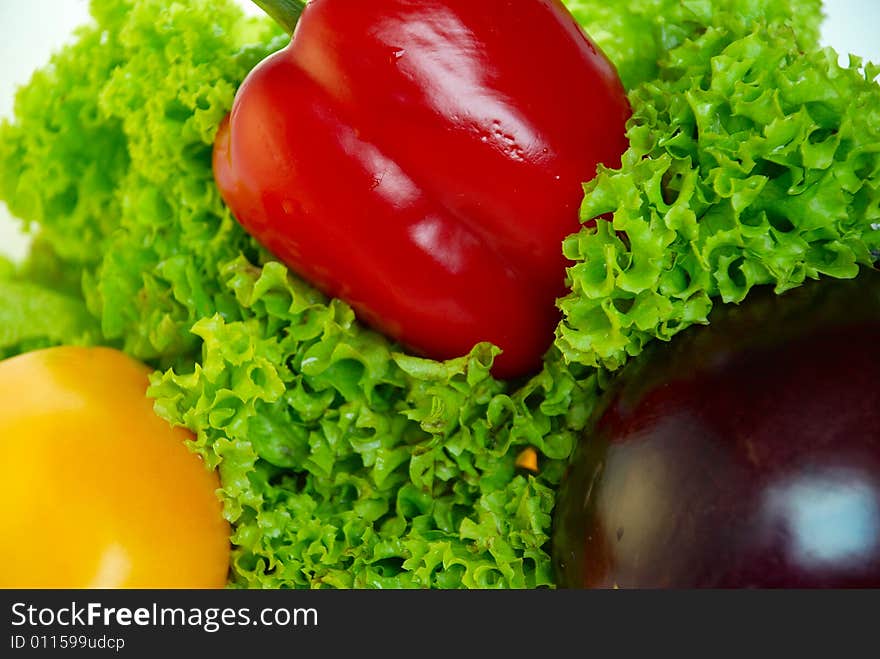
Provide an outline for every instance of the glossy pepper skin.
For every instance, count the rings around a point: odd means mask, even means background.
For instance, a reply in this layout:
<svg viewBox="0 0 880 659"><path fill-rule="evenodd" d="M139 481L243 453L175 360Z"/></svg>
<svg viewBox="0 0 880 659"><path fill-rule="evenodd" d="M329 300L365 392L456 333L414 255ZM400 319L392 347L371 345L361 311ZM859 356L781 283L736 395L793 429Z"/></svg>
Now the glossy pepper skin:
<svg viewBox="0 0 880 659"><path fill-rule="evenodd" d="M286 264L328 294L349 301L361 319L417 353L440 360L466 354L477 342L490 341L502 349L492 373L504 379L537 370L559 320L554 300L565 292L564 237L578 230L582 183L594 177L598 162L615 167L627 145L624 126L631 110L616 72L558 0L314 0L306 5L288 46L256 66L239 89L230 115L220 128L214 150L215 177L225 201L243 227Z"/></svg>

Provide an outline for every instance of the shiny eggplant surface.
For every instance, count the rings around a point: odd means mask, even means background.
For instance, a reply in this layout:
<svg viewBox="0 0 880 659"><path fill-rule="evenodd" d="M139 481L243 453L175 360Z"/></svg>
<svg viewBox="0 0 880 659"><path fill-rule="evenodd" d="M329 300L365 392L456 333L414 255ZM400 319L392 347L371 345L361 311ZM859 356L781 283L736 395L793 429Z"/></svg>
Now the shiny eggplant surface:
<svg viewBox="0 0 880 659"><path fill-rule="evenodd" d="M616 376L577 450L560 490L554 519L553 554L559 587L641 588L838 587L880 586L880 272L866 271L852 281L820 280L781 295L757 290L740 306L724 305L711 316L709 325L687 330L668 343L655 342Z"/></svg>

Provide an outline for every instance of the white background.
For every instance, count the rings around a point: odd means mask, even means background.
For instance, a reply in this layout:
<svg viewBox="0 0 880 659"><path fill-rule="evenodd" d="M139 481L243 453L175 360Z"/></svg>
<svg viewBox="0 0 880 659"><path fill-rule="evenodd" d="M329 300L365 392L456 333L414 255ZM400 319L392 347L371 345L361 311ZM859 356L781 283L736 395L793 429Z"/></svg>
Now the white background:
<svg viewBox="0 0 880 659"><path fill-rule="evenodd" d="M89 20L87 0L0 0L0 119L11 118L15 89L28 81L33 70L45 64L52 52L72 39L72 29ZM876 62L880 62L880 0L826 0L825 7L827 18L823 28L823 42L841 53L854 53ZM14 220L10 217L4 204L0 201L0 253L17 259L23 255L27 245L27 238L20 233ZM239 0L249 13L258 13L254 5L246 0Z"/></svg>

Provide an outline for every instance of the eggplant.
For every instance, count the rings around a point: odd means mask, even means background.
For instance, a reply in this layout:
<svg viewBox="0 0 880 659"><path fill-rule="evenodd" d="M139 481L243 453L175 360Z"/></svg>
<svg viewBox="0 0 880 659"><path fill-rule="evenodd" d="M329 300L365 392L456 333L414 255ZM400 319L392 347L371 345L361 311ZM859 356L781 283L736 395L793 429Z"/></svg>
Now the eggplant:
<svg viewBox="0 0 880 659"><path fill-rule="evenodd" d="M612 378L571 461L558 493L551 542L556 581L560 588L836 588L880 586L880 272L868 269L852 280L815 280L782 294L755 289L741 305L719 305L706 325L687 329L667 343L655 341Z"/></svg>

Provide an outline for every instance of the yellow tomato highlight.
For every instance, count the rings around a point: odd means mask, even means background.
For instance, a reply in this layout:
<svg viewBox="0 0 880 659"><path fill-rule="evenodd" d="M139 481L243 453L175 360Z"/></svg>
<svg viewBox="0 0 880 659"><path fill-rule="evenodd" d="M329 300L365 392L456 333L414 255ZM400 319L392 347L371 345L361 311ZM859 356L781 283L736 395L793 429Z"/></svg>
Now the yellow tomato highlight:
<svg viewBox="0 0 880 659"><path fill-rule="evenodd" d="M184 443L193 436L185 429L173 428L155 415L147 392L149 368L118 351L106 348L59 347L31 352L0 362L0 588L204 588L225 586L229 559L229 530L217 495L219 480Z"/></svg>

